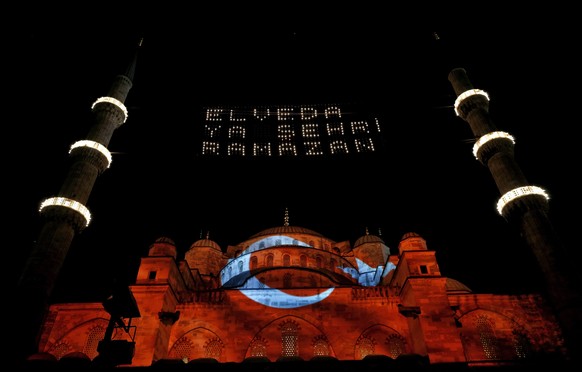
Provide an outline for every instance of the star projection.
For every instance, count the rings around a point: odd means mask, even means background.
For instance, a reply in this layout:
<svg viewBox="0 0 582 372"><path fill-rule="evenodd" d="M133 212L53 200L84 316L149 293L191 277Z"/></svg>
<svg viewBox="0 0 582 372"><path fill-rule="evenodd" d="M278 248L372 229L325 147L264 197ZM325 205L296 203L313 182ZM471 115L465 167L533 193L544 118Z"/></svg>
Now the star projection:
<svg viewBox="0 0 582 372"><path fill-rule="evenodd" d="M381 142L381 131L378 119L355 108L334 104L332 105L299 105L244 107L208 107L204 109L203 128L201 144L201 154L207 156L231 157L287 157L337 155L344 155L375 152L379 150Z"/></svg>

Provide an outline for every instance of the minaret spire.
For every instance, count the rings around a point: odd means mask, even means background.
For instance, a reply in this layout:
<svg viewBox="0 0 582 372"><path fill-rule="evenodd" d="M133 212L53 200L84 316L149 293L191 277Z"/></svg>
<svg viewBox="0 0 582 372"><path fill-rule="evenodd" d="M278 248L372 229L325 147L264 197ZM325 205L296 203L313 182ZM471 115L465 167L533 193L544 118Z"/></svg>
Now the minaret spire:
<svg viewBox="0 0 582 372"><path fill-rule="evenodd" d="M288 210L289 209L285 208L284 225L285 226L289 226L289 217Z"/></svg>
<svg viewBox="0 0 582 372"><path fill-rule="evenodd" d="M127 121L128 113L124 103L131 88L134 75L137 56L137 52L125 73L115 77L106 96L97 99L92 106L93 122L85 139L75 142L69 151L71 165L58 194L43 201L40 205L40 213L43 220L38 238L25 265L17 286L15 303L19 309L19 323L21 327L18 339L25 343L18 349L25 357L38 351L38 337L49 303L52 292L74 236L88 226L91 220L91 215L86 205L97 177L110 166L112 158L107 147L114 131Z"/></svg>
<svg viewBox="0 0 582 372"><path fill-rule="evenodd" d="M538 186L530 185L514 158L514 137L496 128L489 115L489 95L480 89L475 89L462 68L456 68L449 72L448 78L457 96L454 106L456 114L468 123L476 139L473 149L473 153L477 160L488 168L496 184L501 196L497 204L497 211L510 222L517 226L521 235L534 253L545 279L547 291L566 339L569 350L573 356L582 353L581 335L582 331L582 305L580 288L576 288L576 275L572 264L573 260L569 260L560 246L548 215L548 194Z"/></svg>

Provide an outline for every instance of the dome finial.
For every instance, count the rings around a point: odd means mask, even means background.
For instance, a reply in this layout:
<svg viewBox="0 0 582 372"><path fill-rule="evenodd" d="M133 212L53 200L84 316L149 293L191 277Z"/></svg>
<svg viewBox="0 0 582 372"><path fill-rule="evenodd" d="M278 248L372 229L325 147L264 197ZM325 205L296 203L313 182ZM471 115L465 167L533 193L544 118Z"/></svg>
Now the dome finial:
<svg viewBox="0 0 582 372"><path fill-rule="evenodd" d="M288 210L289 209L285 208L284 225L285 226L289 226L289 217Z"/></svg>
<svg viewBox="0 0 582 372"><path fill-rule="evenodd" d="M382 236L381 229L379 226L378 231L378 236Z"/></svg>
<svg viewBox="0 0 582 372"><path fill-rule="evenodd" d="M209 239L209 231L207 231L206 238L207 239Z"/></svg>
<svg viewBox="0 0 582 372"><path fill-rule="evenodd" d="M369 231L367 225L365 228L365 235L369 235Z"/></svg>

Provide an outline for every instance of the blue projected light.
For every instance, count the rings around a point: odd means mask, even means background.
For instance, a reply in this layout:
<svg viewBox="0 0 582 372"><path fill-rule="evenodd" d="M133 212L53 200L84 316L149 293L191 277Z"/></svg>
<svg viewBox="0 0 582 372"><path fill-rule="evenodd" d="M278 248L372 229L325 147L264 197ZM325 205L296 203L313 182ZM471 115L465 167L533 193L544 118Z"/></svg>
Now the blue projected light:
<svg viewBox="0 0 582 372"><path fill-rule="evenodd" d="M263 305L276 308L295 308L312 305L325 299L334 291L333 286L313 295L305 296L294 295L269 286L258 279L250 272L250 260L252 253L275 246L282 246L286 245L293 246L311 247L311 245L288 236L281 235L267 237L253 243L238 256L229 260L228 264L221 271L221 280L224 287L239 288L240 292L252 300ZM390 262L387 266L372 267L356 258L358 268L346 267L340 268L357 280L360 285L367 286L375 286L396 266Z"/></svg>

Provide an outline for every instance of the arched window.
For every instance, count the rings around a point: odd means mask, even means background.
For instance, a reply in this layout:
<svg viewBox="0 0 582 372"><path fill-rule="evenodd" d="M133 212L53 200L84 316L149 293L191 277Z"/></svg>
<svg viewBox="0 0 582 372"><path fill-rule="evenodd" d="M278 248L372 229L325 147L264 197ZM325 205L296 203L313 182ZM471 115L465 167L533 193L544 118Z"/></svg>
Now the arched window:
<svg viewBox="0 0 582 372"><path fill-rule="evenodd" d="M220 360L224 346L221 340L217 338L214 338L207 341L204 346L205 357L208 358L213 358L217 360Z"/></svg>
<svg viewBox="0 0 582 372"><path fill-rule="evenodd" d="M375 345L376 343L374 339L367 335L364 335L359 338L356 343L356 359L362 359L368 355L371 355L375 353Z"/></svg>
<svg viewBox="0 0 582 372"><path fill-rule="evenodd" d="M241 273L242 273L243 269L243 262L241 259L238 263L238 272Z"/></svg>
<svg viewBox="0 0 582 372"><path fill-rule="evenodd" d="M293 239L292 241L292 245L298 245L299 243L297 239Z"/></svg>
<svg viewBox="0 0 582 372"><path fill-rule="evenodd" d="M83 349L83 353L89 357L90 359L94 359L98 354L97 348L100 341L104 338L105 332L105 328L99 325L92 328L89 332Z"/></svg>
<svg viewBox="0 0 582 372"><path fill-rule="evenodd" d="M264 241L259 244L259 249L264 249L265 247L265 243Z"/></svg>
<svg viewBox="0 0 582 372"><path fill-rule="evenodd" d="M320 336L314 337L313 344L313 356L329 356L330 354L330 349L328 341L325 336Z"/></svg>
<svg viewBox="0 0 582 372"><path fill-rule="evenodd" d="M258 264L258 260L257 256L252 256L250 260L250 269L252 270L257 268Z"/></svg>
<svg viewBox="0 0 582 372"><path fill-rule="evenodd" d="M316 258L316 264L317 268L322 268L323 264L322 257L318 255Z"/></svg>
<svg viewBox="0 0 582 372"><path fill-rule="evenodd" d="M307 256L305 255L301 255L300 258L300 266L303 267L307 267Z"/></svg>
<svg viewBox="0 0 582 372"><path fill-rule="evenodd" d="M283 265L286 266L290 266L290 255L286 254L284 255L283 256Z"/></svg>
<svg viewBox="0 0 582 372"><path fill-rule="evenodd" d="M298 343L299 325L292 321L284 321L280 326L282 346L281 356L285 357L292 356L298 356L299 350Z"/></svg>
<svg viewBox="0 0 582 372"><path fill-rule="evenodd" d="M251 341L250 348L250 356L255 357L267 357L267 352L266 354L267 346L268 345L266 340L262 338L255 338Z"/></svg>
<svg viewBox="0 0 582 372"><path fill-rule="evenodd" d="M487 317L483 316L479 316L476 321L477 329L479 333L481 343L486 359L497 359L498 355L498 347L497 340L494 333L493 328L490 321Z"/></svg>
<svg viewBox="0 0 582 372"><path fill-rule="evenodd" d="M187 337L182 337L176 341L173 346L169 353L169 357L173 359L180 359L186 362L190 361L192 349L192 344L191 340Z"/></svg>
<svg viewBox="0 0 582 372"><path fill-rule="evenodd" d="M334 271L337 266L337 261L335 259L331 259L330 262L330 270Z"/></svg>
<svg viewBox="0 0 582 372"><path fill-rule="evenodd" d="M273 267L274 258L273 254L270 254L266 256L266 267Z"/></svg>
<svg viewBox="0 0 582 372"><path fill-rule="evenodd" d="M405 352L405 340L400 335L396 334L392 334L386 338L386 342L390 355L393 359L396 359L397 357Z"/></svg>
<svg viewBox="0 0 582 372"><path fill-rule="evenodd" d="M275 241L275 245L278 246L282 245L281 244L281 239L276 239Z"/></svg>

